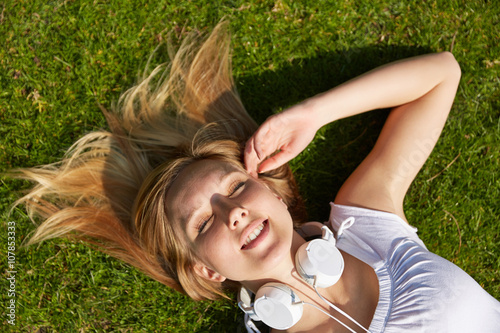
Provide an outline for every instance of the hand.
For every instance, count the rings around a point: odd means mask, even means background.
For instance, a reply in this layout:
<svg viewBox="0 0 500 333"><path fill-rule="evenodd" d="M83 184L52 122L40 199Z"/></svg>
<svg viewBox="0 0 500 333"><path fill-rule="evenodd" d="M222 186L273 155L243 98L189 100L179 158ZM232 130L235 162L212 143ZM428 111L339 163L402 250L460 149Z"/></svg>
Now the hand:
<svg viewBox="0 0 500 333"><path fill-rule="evenodd" d="M248 172L254 176L260 173L274 169L286 163L295 157L307 147L314 137L316 132L319 127L314 123L314 115L298 105L280 113L269 117L257 130L251 138L247 141L244 156L245 165Z"/></svg>

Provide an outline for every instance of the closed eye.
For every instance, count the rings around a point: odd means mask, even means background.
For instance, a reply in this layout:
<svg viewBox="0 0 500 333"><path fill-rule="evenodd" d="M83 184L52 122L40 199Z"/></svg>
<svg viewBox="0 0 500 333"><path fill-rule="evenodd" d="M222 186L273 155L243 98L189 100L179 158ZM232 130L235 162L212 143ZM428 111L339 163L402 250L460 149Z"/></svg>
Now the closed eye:
<svg viewBox="0 0 500 333"><path fill-rule="evenodd" d="M201 234L207 225L214 217L213 213L208 219L201 221L201 222L198 226L198 234Z"/></svg>
<svg viewBox="0 0 500 333"><path fill-rule="evenodd" d="M229 197L230 197L237 193L239 190L245 186L245 182L241 181L242 182L235 182L235 186L234 184L229 192L228 198Z"/></svg>

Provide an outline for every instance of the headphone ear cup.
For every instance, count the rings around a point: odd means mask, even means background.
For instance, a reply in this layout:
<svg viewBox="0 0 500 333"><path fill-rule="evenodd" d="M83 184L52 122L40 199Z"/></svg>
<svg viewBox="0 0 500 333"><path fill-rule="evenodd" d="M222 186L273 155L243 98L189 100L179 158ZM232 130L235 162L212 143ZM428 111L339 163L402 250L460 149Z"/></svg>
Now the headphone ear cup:
<svg viewBox="0 0 500 333"><path fill-rule="evenodd" d="M316 239L304 244L298 249L295 259L296 267L299 274L308 284L313 285L316 278L316 286L322 288L326 288L335 284L340 278L344 269L344 260L342 255L334 243L331 242L324 239Z"/></svg>
<svg viewBox="0 0 500 333"><path fill-rule="evenodd" d="M270 327L280 330L284 330L290 328L298 322L302 316L303 310L303 305L298 296L294 293L292 289L283 284L277 283L267 283L258 290L253 308L260 320Z"/></svg>

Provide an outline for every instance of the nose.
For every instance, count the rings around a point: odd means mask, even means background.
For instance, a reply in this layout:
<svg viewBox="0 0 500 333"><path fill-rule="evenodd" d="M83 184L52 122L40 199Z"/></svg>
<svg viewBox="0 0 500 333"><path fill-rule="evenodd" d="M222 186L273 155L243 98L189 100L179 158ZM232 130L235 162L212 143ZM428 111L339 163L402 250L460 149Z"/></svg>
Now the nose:
<svg viewBox="0 0 500 333"><path fill-rule="evenodd" d="M240 225L243 221L248 215L248 211L244 208L238 205L235 205L230 209L228 223L229 228L233 230L237 228L239 223Z"/></svg>
<svg viewBox="0 0 500 333"><path fill-rule="evenodd" d="M242 206L239 202L223 196L219 196L213 203L217 208L218 212L229 228L233 230L237 228L239 224L243 223L244 219L248 217L249 213L247 209Z"/></svg>

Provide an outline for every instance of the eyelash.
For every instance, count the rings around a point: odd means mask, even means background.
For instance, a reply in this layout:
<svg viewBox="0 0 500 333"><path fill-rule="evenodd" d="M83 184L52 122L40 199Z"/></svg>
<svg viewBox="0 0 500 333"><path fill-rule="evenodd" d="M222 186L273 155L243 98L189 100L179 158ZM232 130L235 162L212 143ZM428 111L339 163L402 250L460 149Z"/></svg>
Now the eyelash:
<svg viewBox="0 0 500 333"><path fill-rule="evenodd" d="M231 189L228 196L229 197L233 196L236 192L246 184L244 181L239 181L232 183Z"/></svg>
<svg viewBox="0 0 500 333"><path fill-rule="evenodd" d="M233 196L234 194L246 184L244 181L238 181L240 182L235 182L231 185L230 190L228 196L229 197ZM213 214L207 219L202 221L198 227L198 234L201 234L206 226L214 216Z"/></svg>
<svg viewBox="0 0 500 333"><path fill-rule="evenodd" d="M209 218L203 221L202 222L198 227L198 234L201 234L206 226L214 216L213 213Z"/></svg>

